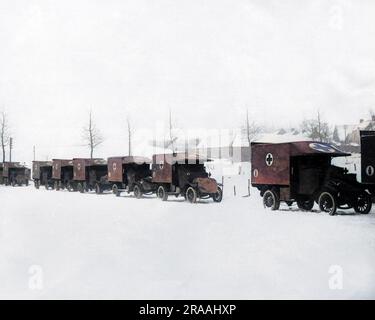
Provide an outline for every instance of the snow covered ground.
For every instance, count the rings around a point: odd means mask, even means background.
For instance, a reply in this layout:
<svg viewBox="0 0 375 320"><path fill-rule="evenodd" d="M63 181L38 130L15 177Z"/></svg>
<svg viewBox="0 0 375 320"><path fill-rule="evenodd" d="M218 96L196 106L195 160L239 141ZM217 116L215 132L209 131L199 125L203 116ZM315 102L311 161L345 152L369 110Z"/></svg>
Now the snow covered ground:
<svg viewBox="0 0 375 320"><path fill-rule="evenodd" d="M128 196L117 198L110 194L103 195L71 193L0 186L0 298L45 299L77 298L166 299L200 299L303 298L323 299L338 298L375 298L375 211L365 217L351 212L332 217L318 212L306 213L284 207L279 212L268 212L263 209L259 195L253 190L250 198L226 196L221 205L208 201L192 205L173 197L166 203L152 197L138 200Z"/></svg>

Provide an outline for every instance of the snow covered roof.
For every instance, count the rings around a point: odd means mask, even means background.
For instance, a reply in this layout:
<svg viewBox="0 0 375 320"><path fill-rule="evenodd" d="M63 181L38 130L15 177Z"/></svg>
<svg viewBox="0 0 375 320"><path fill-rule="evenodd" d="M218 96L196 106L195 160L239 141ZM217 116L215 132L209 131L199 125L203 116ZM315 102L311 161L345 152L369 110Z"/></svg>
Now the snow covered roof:
<svg viewBox="0 0 375 320"><path fill-rule="evenodd" d="M308 138L307 137L302 135L288 134L282 134L282 135L275 133L266 133L265 134L261 134L258 138L254 139L254 141L252 142L259 143L286 143L291 142L308 141L312 141L312 139Z"/></svg>

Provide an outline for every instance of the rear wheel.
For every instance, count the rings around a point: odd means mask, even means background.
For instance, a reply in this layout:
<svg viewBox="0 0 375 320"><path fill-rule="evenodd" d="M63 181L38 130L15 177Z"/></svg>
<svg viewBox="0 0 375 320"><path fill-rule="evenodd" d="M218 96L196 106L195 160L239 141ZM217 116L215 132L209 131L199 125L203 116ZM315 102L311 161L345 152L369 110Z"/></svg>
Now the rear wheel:
<svg viewBox="0 0 375 320"><path fill-rule="evenodd" d="M69 181L66 186L66 187L69 192L73 192L74 190L74 188L73 188L71 183Z"/></svg>
<svg viewBox="0 0 375 320"><path fill-rule="evenodd" d="M157 189L157 194L158 198L162 200L163 201L167 201L168 197L167 191L166 190L164 186L159 186L158 191Z"/></svg>
<svg viewBox="0 0 375 320"><path fill-rule="evenodd" d="M372 202L371 198L368 194L364 193L360 193L356 198L356 202L353 207L356 213L364 214L368 214L371 210L372 206Z"/></svg>
<svg viewBox="0 0 375 320"><path fill-rule="evenodd" d="M101 186L99 186L101 185L97 183L95 186L96 195L97 194L102 194L103 192L103 190Z"/></svg>
<svg viewBox="0 0 375 320"><path fill-rule="evenodd" d="M272 190L268 190L264 193L263 198L263 203L265 208L268 209L274 210L278 210L280 206L280 201L278 196L277 193Z"/></svg>
<svg viewBox="0 0 375 320"><path fill-rule="evenodd" d="M193 187L189 187L186 192L186 196L187 200L191 203L196 203L197 199L197 192Z"/></svg>
<svg viewBox="0 0 375 320"><path fill-rule="evenodd" d="M314 205L314 200L297 200L297 205L300 210L309 211L311 211L313 209Z"/></svg>
<svg viewBox="0 0 375 320"><path fill-rule="evenodd" d="M335 214L337 210L337 201L335 197L332 193L325 191L320 194L318 202L320 210L323 212L326 212L330 214L328 215L335 215Z"/></svg>
<svg viewBox="0 0 375 320"><path fill-rule="evenodd" d="M140 187L137 183L134 187L133 191L134 193L135 198L139 199L142 198L143 194L141 186Z"/></svg>
<svg viewBox="0 0 375 320"><path fill-rule="evenodd" d="M78 192L83 193L84 193L84 189L82 184L80 182L79 184L78 182L77 187Z"/></svg>
<svg viewBox="0 0 375 320"><path fill-rule="evenodd" d="M213 196L213 201L218 203L222 201L223 195L222 189L219 186L218 189L217 194L216 192Z"/></svg>

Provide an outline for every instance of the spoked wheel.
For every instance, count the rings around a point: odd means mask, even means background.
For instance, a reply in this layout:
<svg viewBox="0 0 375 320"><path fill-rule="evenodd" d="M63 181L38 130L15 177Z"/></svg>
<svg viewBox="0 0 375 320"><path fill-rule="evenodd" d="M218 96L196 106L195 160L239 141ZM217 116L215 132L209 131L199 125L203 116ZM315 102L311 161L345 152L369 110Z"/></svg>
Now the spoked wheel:
<svg viewBox="0 0 375 320"><path fill-rule="evenodd" d="M84 193L84 189L82 184L80 182L79 184L78 182L77 187L78 192L83 193Z"/></svg>
<svg viewBox="0 0 375 320"><path fill-rule="evenodd" d="M365 193L360 193L356 198L356 202L354 206L353 207L356 213L364 214L368 214L371 210L372 206L372 201L370 195L369 195Z"/></svg>
<svg viewBox="0 0 375 320"><path fill-rule="evenodd" d="M71 183L69 181L66 186L66 187L69 192L73 192L74 190L74 188L73 188Z"/></svg>
<svg viewBox="0 0 375 320"><path fill-rule="evenodd" d="M263 203L265 208L268 209L274 210L278 210L280 206L280 201L278 196L275 191L270 190L268 190L264 193L263 198Z"/></svg>
<svg viewBox="0 0 375 320"><path fill-rule="evenodd" d="M143 194L143 192L141 186L140 187L137 183L134 187L133 191L134 193L135 198L139 199L142 198Z"/></svg>
<svg viewBox="0 0 375 320"><path fill-rule="evenodd" d="M219 203L222 201L223 195L222 189L219 186L218 189L217 194L216 192L213 196L213 201Z"/></svg>
<svg viewBox="0 0 375 320"><path fill-rule="evenodd" d="M158 198L162 200L163 201L167 201L168 197L167 191L166 190L164 186L159 186L158 191L157 189L157 194Z"/></svg>
<svg viewBox="0 0 375 320"><path fill-rule="evenodd" d="M101 185L97 183L95 186L96 195L97 194L102 194L103 192L103 190L101 186L99 186Z"/></svg>
<svg viewBox="0 0 375 320"><path fill-rule="evenodd" d="M190 187L189 187L186 192L186 198L188 202L192 203L196 203L197 199L197 192L194 188Z"/></svg>
<svg viewBox="0 0 375 320"><path fill-rule="evenodd" d="M300 210L307 211L311 211L313 209L314 205L314 200L297 200L297 205Z"/></svg>
<svg viewBox="0 0 375 320"><path fill-rule="evenodd" d="M335 197L332 193L328 192L322 192L319 197L318 203L319 205L320 211L329 213L329 215L335 215L335 214L337 210L337 202Z"/></svg>
<svg viewBox="0 0 375 320"><path fill-rule="evenodd" d="M115 184L113 184L112 189L112 193L116 195L116 196L120 196L120 194L118 186Z"/></svg>

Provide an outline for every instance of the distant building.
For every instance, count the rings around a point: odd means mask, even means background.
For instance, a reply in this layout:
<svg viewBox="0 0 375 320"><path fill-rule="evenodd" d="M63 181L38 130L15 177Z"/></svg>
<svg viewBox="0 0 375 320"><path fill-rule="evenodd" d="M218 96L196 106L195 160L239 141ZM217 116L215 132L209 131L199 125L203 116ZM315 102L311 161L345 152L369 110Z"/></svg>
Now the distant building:
<svg viewBox="0 0 375 320"><path fill-rule="evenodd" d="M360 131L367 130L375 130L375 116L371 116L373 117L369 120L361 119L358 124L352 125L336 125L334 129L333 136L333 142L338 146L344 151L352 153L360 153Z"/></svg>

